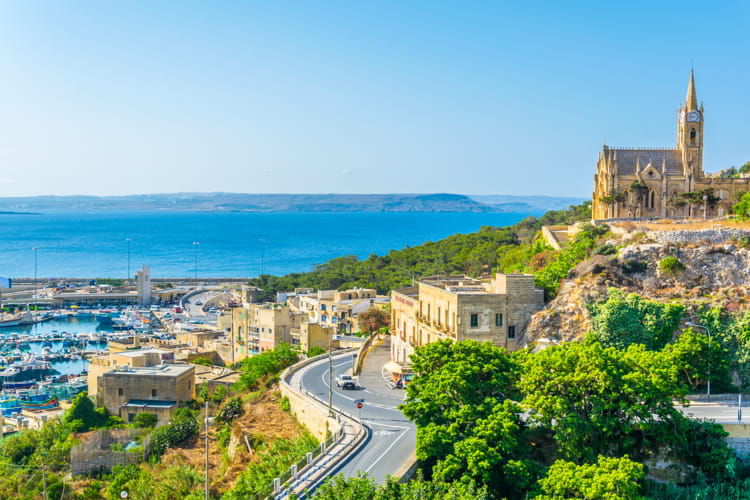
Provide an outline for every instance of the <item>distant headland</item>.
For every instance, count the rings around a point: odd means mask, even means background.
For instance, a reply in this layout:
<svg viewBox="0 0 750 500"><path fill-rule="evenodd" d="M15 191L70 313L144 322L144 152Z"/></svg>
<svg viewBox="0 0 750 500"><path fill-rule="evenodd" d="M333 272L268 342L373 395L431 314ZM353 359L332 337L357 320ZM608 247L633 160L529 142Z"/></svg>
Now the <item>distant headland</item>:
<svg viewBox="0 0 750 500"><path fill-rule="evenodd" d="M580 203L584 198L566 197L500 195L479 195L475 196L445 193L425 194L255 194L217 192L213 193L184 193L113 196L58 196L0 197L0 214L34 214L18 210L114 210L118 211L139 210L167 210L229 212L472 212L533 213L566 208L570 205Z"/></svg>

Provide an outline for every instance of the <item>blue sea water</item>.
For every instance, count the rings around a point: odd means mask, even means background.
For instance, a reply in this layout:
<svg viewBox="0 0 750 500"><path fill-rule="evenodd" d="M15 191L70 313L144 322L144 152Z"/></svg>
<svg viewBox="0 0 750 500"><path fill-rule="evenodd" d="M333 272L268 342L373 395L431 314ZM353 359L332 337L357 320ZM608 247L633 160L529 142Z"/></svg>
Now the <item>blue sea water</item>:
<svg viewBox="0 0 750 500"><path fill-rule="evenodd" d="M481 213L426 213L418 212L396 213L296 213L136 212L92 212L62 211L36 215L0 215L0 276L34 277L34 247L38 247L37 277L127 277L128 246L125 238L130 238L130 266L131 276L143 264L151 266L154 277L193 277L195 270L195 250L198 249L197 277L253 277L261 273L278 275L311 270L313 266L338 256L353 255L364 258L373 253L381 255L389 251L440 239L453 234L477 231L482 225L508 226L524 218L527 214Z"/></svg>

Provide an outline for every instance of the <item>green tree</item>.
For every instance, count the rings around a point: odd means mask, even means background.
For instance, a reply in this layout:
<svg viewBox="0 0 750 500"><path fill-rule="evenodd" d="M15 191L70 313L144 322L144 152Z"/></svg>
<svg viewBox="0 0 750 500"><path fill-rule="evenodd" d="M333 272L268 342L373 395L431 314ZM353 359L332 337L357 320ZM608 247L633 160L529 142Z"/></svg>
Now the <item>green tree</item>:
<svg viewBox="0 0 750 500"><path fill-rule="evenodd" d="M683 417L673 406L673 400L682 396L684 390L678 381L676 368L666 365L662 356L656 356L639 345L633 345L626 351L604 347L590 336L583 341L550 347L537 354L527 357L526 369L520 383L524 395L523 404L530 412L530 420L545 427L555 439L558 453L562 458L579 463L592 460L598 455L618 456L636 451L641 447L644 434L660 437L658 430Z"/></svg>
<svg viewBox="0 0 750 500"><path fill-rule="evenodd" d="M534 498L537 500L636 500L641 499L641 482L644 477L644 466L631 460L626 456L622 458L609 458L600 456L595 464L576 465L575 463L559 460L550 467L545 477L538 482L542 493Z"/></svg>
<svg viewBox="0 0 750 500"><path fill-rule="evenodd" d="M644 299L636 294L626 294L619 290L612 288L608 290L608 297L606 301L593 304L589 307L592 318L593 333L603 345L624 348L632 344L644 344L647 349L654 350L660 349L670 341L678 325L684 311L684 306L673 303L664 304Z"/></svg>
<svg viewBox="0 0 750 500"><path fill-rule="evenodd" d="M384 327L388 327L390 322L390 317L387 311L381 308L375 307L374 306L357 315L357 321L360 331L370 333L378 331Z"/></svg>
<svg viewBox="0 0 750 500"><path fill-rule="evenodd" d="M156 426L158 419L157 415L147 412L143 412L136 415L133 422L136 427L145 428L150 428Z"/></svg>
<svg viewBox="0 0 750 500"><path fill-rule="evenodd" d="M731 378L729 370L729 351L721 345L721 340L717 338L710 342L707 336L698 332L694 332L692 328L687 328L675 342L666 346L663 354L668 357L670 362L678 369L681 379L691 392L696 392L705 386L710 376L714 390L719 391L731 389Z"/></svg>
<svg viewBox="0 0 750 500"><path fill-rule="evenodd" d="M738 203L733 206L734 211L740 219L745 219L750 218L750 192L743 194Z"/></svg>
<svg viewBox="0 0 750 500"><path fill-rule="evenodd" d="M327 351L323 348L318 346L313 346L309 348L307 352L307 356L311 358L325 353Z"/></svg>
<svg viewBox="0 0 750 500"><path fill-rule="evenodd" d="M414 370L419 374L407 388L406 402L402 407L405 415L417 424L417 456L429 466L434 466L433 472L437 478L452 482L465 477L511 498L518 497L526 486L535 480L535 467L526 458L527 440L520 407L509 399L518 395L516 387L521 368L506 351L489 343L440 341L418 348L411 357Z"/></svg>

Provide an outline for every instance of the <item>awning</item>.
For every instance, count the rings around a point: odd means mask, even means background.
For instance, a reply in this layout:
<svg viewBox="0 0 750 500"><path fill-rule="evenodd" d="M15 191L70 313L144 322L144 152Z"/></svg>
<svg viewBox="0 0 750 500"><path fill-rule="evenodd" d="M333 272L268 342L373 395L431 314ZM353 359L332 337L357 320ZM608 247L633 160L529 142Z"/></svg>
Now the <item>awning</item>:
<svg viewBox="0 0 750 500"><path fill-rule="evenodd" d="M399 374L403 374L404 371L402 366L397 363L393 361L388 361L384 366L384 368L392 373Z"/></svg>

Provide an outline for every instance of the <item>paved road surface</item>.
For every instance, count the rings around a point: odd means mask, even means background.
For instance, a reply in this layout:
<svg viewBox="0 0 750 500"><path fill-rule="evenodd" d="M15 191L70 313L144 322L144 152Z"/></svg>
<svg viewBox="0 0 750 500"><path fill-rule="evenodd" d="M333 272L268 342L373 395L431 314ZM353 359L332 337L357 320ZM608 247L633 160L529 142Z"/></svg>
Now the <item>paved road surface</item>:
<svg viewBox="0 0 750 500"><path fill-rule="evenodd" d="M365 472L379 483L383 483L388 475L394 475L414 452L416 444L416 427L397 408L403 401L405 391L390 389L386 384L382 371L383 365L389 360L390 342L389 338L367 356L359 381L360 387L356 390L340 390L335 385L335 376L351 370L353 356L334 358L333 367L333 406L355 415L359 414L354 401L358 399L365 399L365 406L362 410L362 419L372 430L372 434L363 448L349 459L338 471L346 476L355 476L358 471ZM328 401L328 363L311 367L302 376L302 386L325 401Z"/></svg>
<svg viewBox="0 0 750 500"><path fill-rule="evenodd" d="M687 416L693 418L709 419L713 420L717 423L738 423L738 411L737 402L731 403L723 401L720 403L705 403L693 402L687 407L678 406L676 407ZM742 423L746 423L750 424L750 409L749 402L743 401L742 416Z"/></svg>

